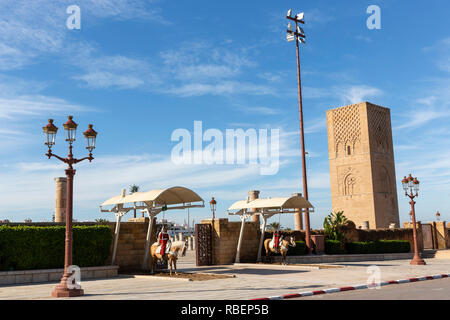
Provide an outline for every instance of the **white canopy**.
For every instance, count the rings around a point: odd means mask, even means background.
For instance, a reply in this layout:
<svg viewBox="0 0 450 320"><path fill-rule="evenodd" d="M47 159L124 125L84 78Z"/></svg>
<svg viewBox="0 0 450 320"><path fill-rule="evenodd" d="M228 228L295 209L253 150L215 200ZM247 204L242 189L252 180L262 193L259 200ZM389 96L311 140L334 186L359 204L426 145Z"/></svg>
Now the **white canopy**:
<svg viewBox="0 0 450 320"><path fill-rule="evenodd" d="M203 201L204 200L193 191L187 188L178 186L165 189L155 189L145 192L136 192L132 194L126 195L121 195L115 196L105 201L101 206L113 205L129 203L142 202L152 202L156 205L164 205L180 204Z"/></svg>
<svg viewBox="0 0 450 320"><path fill-rule="evenodd" d="M124 189L122 195L115 196L107 200L100 205L100 212L114 212L117 218L112 259L111 263L114 264L117 250L121 219L125 214L131 210L141 209L147 214L150 219L146 238L145 249L143 264L143 268L147 268L147 261L148 257L154 217L162 211L200 207L204 207L204 200L197 194L193 191L187 188L179 186L175 186L167 189L155 189L145 192L137 192L127 195ZM110 209L104 210L102 206L114 206ZM126 208L125 204L130 204Z"/></svg>
<svg viewBox="0 0 450 320"><path fill-rule="evenodd" d="M299 209L303 211L302 209L312 212L314 208L311 203L299 194L294 194L290 197L260 198L251 201L243 200L233 203L227 210L229 215L239 215L242 220L235 262L240 262L240 250L244 231L245 221L250 215L258 214L263 218L263 224L261 230L260 242L258 250L258 255L257 260L261 262L261 250L264 238L264 234L267 222L267 219L276 214L285 214L294 213Z"/></svg>
<svg viewBox="0 0 450 320"><path fill-rule="evenodd" d="M246 209L279 209L277 208L289 209L313 208L312 204L307 200L301 196L297 195L289 197L267 198L259 198L252 201L241 200L236 202L229 207L228 211Z"/></svg>

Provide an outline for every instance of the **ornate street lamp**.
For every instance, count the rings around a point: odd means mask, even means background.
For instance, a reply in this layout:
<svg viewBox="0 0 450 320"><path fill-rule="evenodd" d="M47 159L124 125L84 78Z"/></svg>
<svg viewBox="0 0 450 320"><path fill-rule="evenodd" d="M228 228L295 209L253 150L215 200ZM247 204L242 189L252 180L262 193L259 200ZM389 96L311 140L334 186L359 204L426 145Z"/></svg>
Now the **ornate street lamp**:
<svg viewBox="0 0 450 320"><path fill-rule="evenodd" d="M92 151L95 149L95 144L97 133L93 128L92 124L89 125L87 130L83 133L87 140L87 146L86 148L89 152L89 156L79 159L74 159L72 151L72 145L76 138L76 130L78 125L73 121L73 117L69 116L67 121L63 126L66 132L66 140L69 144L69 151L68 156L64 158L52 153L52 148L55 144L55 140L58 129L53 123L53 119L50 119L47 125L42 128L46 137L45 143L48 147L48 151L46 155L49 158L54 157L68 165L66 171L67 180L66 222L65 245L65 256L64 273L61 281L51 294L55 297L69 297L80 296L84 294L83 289L73 280L69 280L72 275L71 271L72 261L72 225L73 193L73 178L76 171L72 165L85 160L93 161Z"/></svg>
<svg viewBox="0 0 450 320"><path fill-rule="evenodd" d="M308 200L307 174L306 169L306 156L304 136L304 123L303 119L302 96L301 84L300 61L300 57L299 42L305 45L305 40L306 36L304 30L298 24L305 24L304 17L304 13L302 12L293 17L292 14L292 9L289 9L286 16L287 20L295 22L295 30L291 27L291 22L288 22L286 40L290 42L295 40L296 44L297 60L298 91L299 109L300 131L301 149L303 184L303 194L305 199ZM308 255L312 252L311 248L310 227L309 211L306 207L304 216L305 218L305 239ZM301 212L295 214L295 219L296 229L301 227L302 221Z"/></svg>
<svg viewBox="0 0 450 320"><path fill-rule="evenodd" d="M216 206L217 203L215 199L214 198L213 196L210 202L210 206L212 213L212 223L214 223L215 216Z"/></svg>
<svg viewBox="0 0 450 320"><path fill-rule="evenodd" d="M414 251L414 256L410 263L412 265L426 265L425 261L421 258L418 251L417 236L416 228L415 209L415 202L413 198L418 197L419 185L420 184L417 178L413 178L410 173L409 176L402 179L402 185L406 196L410 198L411 210L412 221L413 229Z"/></svg>

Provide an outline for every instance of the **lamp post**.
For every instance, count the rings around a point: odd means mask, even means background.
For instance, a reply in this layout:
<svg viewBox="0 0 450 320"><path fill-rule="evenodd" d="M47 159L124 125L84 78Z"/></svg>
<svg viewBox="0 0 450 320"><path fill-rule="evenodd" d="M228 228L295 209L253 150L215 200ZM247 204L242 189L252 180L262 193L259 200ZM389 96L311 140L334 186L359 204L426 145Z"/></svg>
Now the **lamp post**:
<svg viewBox="0 0 450 320"><path fill-rule="evenodd" d="M436 220L439 221L440 221L440 213L438 210L436 213Z"/></svg>
<svg viewBox="0 0 450 320"><path fill-rule="evenodd" d="M84 292L79 285L72 280L72 274L71 270L72 262L72 220L73 198L73 178L76 171L72 165L85 160L93 161L92 151L95 149L95 144L97 133L93 128L93 124L89 124L88 129L83 133L87 140L87 146L86 148L89 152L89 156L79 159L73 158L72 145L75 140L77 125L73 120L73 116L69 116L67 121L63 126L66 132L66 140L69 144L69 151L68 156L64 158L52 153L52 148L55 144L55 140L58 129L53 123L53 119L49 119L48 125L42 127L46 137L45 145L49 146L46 156L49 158L54 157L68 165L66 171L67 180L66 222L65 243L65 256L64 273L60 283L55 288L51 295L54 297L67 297L82 296Z"/></svg>
<svg viewBox="0 0 450 320"><path fill-rule="evenodd" d="M215 215L216 207L217 202L216 201L214 198L213 196L210 202L210 206L212 213L212 223L214 224Z"/></svg>
<svg viewBox="0 0 450 320"><path fill-rule="evenodd" d="M413 198L418 197L419 183L418 179L412 177L410 173L409 176L402 179L402 185L406 196L410 198L411 209L411 213L413 228L414 252L414 256L410 263L412 265L426 265L425 261L421 258L418 251L417 236L416 228L415 209L415 202Z"/></svg>
<svg viewBox="0 0 450 320"><path fill-rule="evenodd" d="M293 30L290 22L288 23L287 30L287 34L286 38L288 42L295 41L296 42L297 64L298 88L299 111L300 131L301 149L302 165L303 187L303 194L305 199L308 200L307 174L306 169L306 157L304 135L304 123L303 119L302 96L301 84L300 61L300 57L299 42L305 45L305 40L306 36L304 30L298 24L304 24L304 12L298 14L294 17L292 17L292 9L288 9L286 18L295 23L295 31ZM311 253L310 223L308 209L306 207L305 212L305 240L308 253ZM302 222L301 212L295 215L295 222L296 226L300 226Z"/></svg>

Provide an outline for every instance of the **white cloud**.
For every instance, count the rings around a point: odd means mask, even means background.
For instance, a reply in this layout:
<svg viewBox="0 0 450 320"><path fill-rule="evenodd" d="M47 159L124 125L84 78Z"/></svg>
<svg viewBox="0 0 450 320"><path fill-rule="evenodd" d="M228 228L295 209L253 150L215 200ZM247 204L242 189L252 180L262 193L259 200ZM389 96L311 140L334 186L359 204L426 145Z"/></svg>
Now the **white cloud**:
<svg viewBox="0 0 450 320"><path fill-rule="evenodd" d="M434 44L430 46L424 47L422 50L429 53L430 52L435 54L435 58L436 64L438 68L446 72L450 72L450 56L449 52L450 48L450 37L447 37L442 39Z"/></svg>
<svg viewBox="0 0 450 320"><path fill-rule="evenodd" d="M450 117L450 110L444 111L439 111L432 108L425 109L416 109L409 113L407 120L403 121L403 124L396 127L394 129L416 128L422 126L427 123L434 120L443 118Z"/></svg>
<svg viewBox="0 0 450 320"><path fill-rule="evenodd" d="M247 58L247 48L235 45L232 51L225 46L219 46L204 42L195 42L187 44L183 44L176 50L169 50L161 52L160 56L162 60L163 68L157 73L166 75L164 81L171 84L157 91L174 94L184 97L206 95L224 95L241 94L260 95L275 94L275 90L266 84L260 84L238 80L238 76L242 75L245 71L256 66L256 63Z"/></svg>
<svg viewBox="0 0 450 320"><path fill-rule="evenodd" d="M66 8L74 4L72 0L53 1L41 0L2 0L0 4L0 70L6 70L17 69L33 62L33 58L45 54L61 54L69 56L72 54L73 40L69 38L69 31L65 25L67 17ZM159 14L158 9L144 0L80 0L75 3L81 8L82 20L82 29L84 24L92 23L96 20L103 18L132 19L147 19L160 23L169 24Z"/></svg>
<svg viewBox="0 0 450 320"><path fill-rule="evenodd" d="M364 36L356 36L356 39L362 41L369 43L373 41L372 40L370 37Z"/></svg>
<svg viewBox="0 0 450 320"><path fill-rule="evenodd" d="M350 86L346 86L335 89L335 92L340 96L341 100L345 103L350 103L350 104L362 102L369 98L377 97L383 94L381 90L377 88L364 85L354 85Z"/></svg>
<svg viewBox="0 0 450 320"><path fill-rule="evenodd" d="M263 85L257 85L252 83L235 81L224 81L215 84L197 83L182 84L178 87L173 87L162 91L165 92L175 94L184 97L195 96L199 96L208 94L215 95L249 94L254 95L259 95L274 94L273 89L267 86Z"/></svg>
<svg viewBox="0 0 450 320"><path fill-rule="evenodd" d="M326 116L318 118L308 121L305 125L305 130L304 128L305 133L309 133L324 132L326 133L327 128L326 130L327 125L326 120Z"/></svg>
<svg viewBox="0 0 450 320"><path fill-rule="evenodd" d="M27 128L31 121L35 119L50 116L52 117L65 116L69 113L95 111L97 110L92 107L72 103L64 99L56 97L41 95L39 91L45 88L45 84L39 83L32 81L27 81L13 77L0 76L0 140L1 152L7 152L27 143L35 139L35 135L30 133Z"/></svg>
<svg viewBox="0 0 450 320"><path fill-rule="evenodd" d="M85 111L89 110L88 108L80 105L72 104L63 99L38 95L32 96L19 96L12 98L0 98L0 119L16 119L20 117L22 121L24 120L23 116L30 117L35 117L40 116L43 114L49 114L47 115L57 114L63 111L66 113L69 111Z"/></svg>
<svg viewBox="0 0 450 320"><path fill-rule="evenodd" d="M116 87L125 89L136 88L145 84L144 80L138 77L125 75L115 74L108 72L91 72L80 76L73 77L74 79L81 80L85 82L88 87L95 88L101 88Z"/></svg>
<svg viewBox="0 0 450 320"><path fill-rule="evenodd" d="M242 106L238 106L238 109L246 113L250 113L254 115L273 115L280 114L280 110L276 108L274 108L263 106L254 106L250 107L248 106L244 106L240 105Z"/></svg>

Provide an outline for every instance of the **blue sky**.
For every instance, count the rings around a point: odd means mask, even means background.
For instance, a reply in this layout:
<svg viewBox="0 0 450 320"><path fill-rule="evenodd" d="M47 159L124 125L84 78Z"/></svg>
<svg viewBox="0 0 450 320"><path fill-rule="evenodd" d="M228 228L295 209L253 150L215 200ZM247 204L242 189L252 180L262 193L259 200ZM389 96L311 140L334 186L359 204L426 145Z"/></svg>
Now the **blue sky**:
<svg viewBox="0 0 450 320"><path fill-rule="evenodd" d="M70 113L80 125L75 150L77 157L85 156L84 142L81 134L90 122L99 133L94 162L80 164L75 178L74 218L80 221L113 216L98 212L98 204L136 183L143 190L181 185L192 188L206 200L214 196L218 202L218 217L226 217L226 208L235 201L245 198L248 190L259 189L262 197L286 196L301 191L295 45L285 41L286 12L290 7L296 12L305 11L307 44L301 48L308 174L310 199L317 209L311 216L312 227L320 227L324 217L331 209L325 113L327 109L365 100L391 108L401 223L408 220L409 205L401 191L400 177L411 172L421 180L420 196L416 202L419 220L430 221L438 209L444 219L449 219L450 148L450 23L447 16L450 6L449 1L437 0L430 2L398 0L382 1L229 1L164 1L124 0L16 1L0 0L0 219L50 221L54 204L54 177L64 175L64 165L45 157L42 129L48 118L53 118L60 130L54 152L63 156L67 149L62 133L62 124ZM174 165L169 157L175 144L170 138L174 129L183 128L192 131L195 120L202 120L204 129L270 128L281 129L280 171L274 176L260 175L256 167L242 165ZM81 8L81 30L68 30L66 8L74 3ZM381 30L369 30L366 25L368 6L373 4L381 7ZM210 215L209 208L192 210L191 215L197 221ZM185 212L172 212L167 217L182 222L187 217ZM282 226L293 227L293 217L282 217Z"/></svg>

